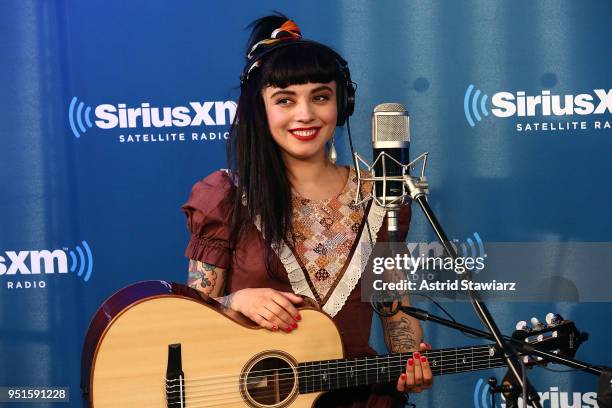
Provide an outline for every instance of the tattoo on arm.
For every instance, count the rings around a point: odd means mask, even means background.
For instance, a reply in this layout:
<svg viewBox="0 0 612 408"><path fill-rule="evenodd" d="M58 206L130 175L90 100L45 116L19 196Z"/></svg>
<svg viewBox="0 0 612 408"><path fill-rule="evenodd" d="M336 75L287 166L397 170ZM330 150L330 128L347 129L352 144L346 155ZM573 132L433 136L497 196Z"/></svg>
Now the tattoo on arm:
<svg viewBox="0 0 612 408"><path fill-rule="evenodd" d="M231 308L232 304L233 293L232 293L228 295L220 298L216 298L217 301L227 308Z"/></svg>
<svg viewBox="0 0 612 408"><path fill-rule="evenodd" d="M209 296L214 289L218 281L218 269L213 265L194 260L189 260L189 267L188 286L200 291L201 291Z"/></svg>
<svg viewBox="0 0 612 408"><path fill-rule="evenodd" d="M413 350L417 350L420 340L415 338L415 333L407 317L402 316L399 320L391 320L385 319L385 337L386 343L392 352L405 352Z"/></svg>

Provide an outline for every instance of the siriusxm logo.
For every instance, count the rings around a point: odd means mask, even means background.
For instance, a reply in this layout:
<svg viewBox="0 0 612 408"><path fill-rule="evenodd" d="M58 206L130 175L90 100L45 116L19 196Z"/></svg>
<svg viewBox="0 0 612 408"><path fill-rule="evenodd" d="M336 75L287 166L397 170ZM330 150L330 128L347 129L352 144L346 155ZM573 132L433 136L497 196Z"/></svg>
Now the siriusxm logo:
<svg viewBox="0 0 612 408"><path fill-rule="evenodd" d="M543 408L551 408L598 407L596 400L597 396L596 392L588 392L584 393L578 392L567 392L559 391L559 387L550 387L548 391L538 393ZM495 405L491 405L491 396L489 392L490 386L482 379L478 379L474 391L473 396L474 408L506 408L505 400L502 395L503 402L496 401ZM525 406L521 397L518 398L518 407L521 408ZM499 400L499 396L495 399Z"/></svg>
<svg viewBox="0 0 612 408"><path fill-rule="evenodd" d="M147 102L143 102L137 107L128 107L123 102L116 105L110 104L100 104L93 109L94 117L92 121L92 107L87 105L74 96L68 108L68 118L71 130L77 139L95 125L101 129L108 129L119 128L123 129L146 128L193 127L206 126L219 126L228 125L233 122L236 112L237 104L233 101L199 102L189 102L187 106L156 107Z"/></svg>
<svg viewBox="0 0 612 408"><path fill-rule="evenodd" d="M71 273L87 282L91 278L93 270L93 256L91 248L86 241L83 241L72 249L67 248L63 249L48 250L18 251L5 251L4 256L0 256L0 276L7 278L37 278L41 275L64 274ZM15 288L30 287L19 281L15 282L11 280L7 282L7 288L11 289ZM39 287L44 287L44 281L38 281Z"/></svg>
<svg viewBox="0 0 612 408"><path fill-rule="evenodd" d="M590 93L583 93L576 95L553 95L550 90L542 90L539 95L526 95L525 91L509 92L505 91L494 93L490 100L490 106L487 108L488 95L483 93L471 83L464 94L464 114L469 125L473 127L484 118L491 114L499 118L517 117L590 115L594 114L599 115L612 112L612 89L595 89Z"/></svg>

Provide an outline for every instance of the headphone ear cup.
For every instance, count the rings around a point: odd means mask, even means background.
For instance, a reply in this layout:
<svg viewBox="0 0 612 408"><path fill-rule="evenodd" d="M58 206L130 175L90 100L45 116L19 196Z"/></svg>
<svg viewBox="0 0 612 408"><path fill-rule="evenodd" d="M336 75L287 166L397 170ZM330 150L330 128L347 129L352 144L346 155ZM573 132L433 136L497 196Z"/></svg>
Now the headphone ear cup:
<svg viewBox="0 0 612 408"><path fill-rule="evenodd" d="M343 126L345 123L347 118L352 115L354 111L355 101L355 88L349 77L347 79L345 76L345 81L343 85L338 87L337 97L338 99L338 109L337 126Z"/></svg>
<svg viewBox="0 0 612 408"><path fill-rule="evenodd" d="M346 88L346 94L345 101L346 99L345 112L345 120L354 113L355 102L355 98L356 90L354 84L350 80L350 76L347 81Z"/></svg>

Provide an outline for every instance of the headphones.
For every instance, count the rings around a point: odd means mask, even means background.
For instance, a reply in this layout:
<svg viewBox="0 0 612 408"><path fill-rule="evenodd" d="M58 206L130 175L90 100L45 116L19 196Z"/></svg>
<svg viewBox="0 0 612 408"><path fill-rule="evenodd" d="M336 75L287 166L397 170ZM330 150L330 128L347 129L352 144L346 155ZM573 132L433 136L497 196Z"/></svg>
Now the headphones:
<svg viewBox="0 0 612 408"><path fill-rule="evenodd" d="M309 44L324 48L332 54L340 70L342 83L337 83L337 109L338 113L336 126L343 126L348 118L354 111L356 87L351 79L348 64L338 53L326 45L313 41L298 39L294 40L289 40L281 41L276 44L272 45L253 55L249 54L249 61L244 68L241 74L240 79L241 87L245 85L248 81L250 72L255 68L261 66L261 58L279 49L300 44Z"/></svg>

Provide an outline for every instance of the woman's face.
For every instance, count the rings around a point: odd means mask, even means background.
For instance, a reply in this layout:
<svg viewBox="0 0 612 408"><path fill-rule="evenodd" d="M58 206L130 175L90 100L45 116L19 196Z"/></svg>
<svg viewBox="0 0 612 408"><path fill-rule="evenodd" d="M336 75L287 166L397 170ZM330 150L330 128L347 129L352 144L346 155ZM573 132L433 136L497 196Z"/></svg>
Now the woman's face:
<svg viewBox="0 0 612 408"><path fill-rule="evenodd" d="M262 91L269 127L273 138L280 148L283 154L299 160L325 160L325 144L331 137L335 129L337 120L336 81L325 83L310 83L298 85L291 85L285 88L280 88L269 86Z"/></svg>

